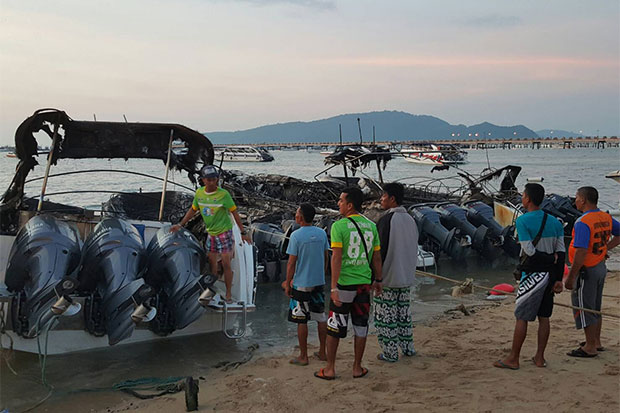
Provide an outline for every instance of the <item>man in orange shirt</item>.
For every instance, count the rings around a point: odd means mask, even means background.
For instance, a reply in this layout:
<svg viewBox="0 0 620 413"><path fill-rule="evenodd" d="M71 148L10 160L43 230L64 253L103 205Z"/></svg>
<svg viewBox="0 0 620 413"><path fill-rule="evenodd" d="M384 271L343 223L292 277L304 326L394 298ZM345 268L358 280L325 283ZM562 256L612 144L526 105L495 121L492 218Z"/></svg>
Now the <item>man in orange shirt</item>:
<svg viewBox="0 0 620 413"><path fill-rule="evenodd" d="M571 269L565 283L565 288L572 290L572 302L573 306L600 311L602 302L602 293L607 270L605 264L607 251L620 244L620 223L612 218L608 213L600 211L597 207L598 199L598 191L592 187L586 186L578 189L576 194L575 205L584 214L575 222L572 239L569 249L569 260L572 264ZM604 351L600 339L602 320L600 314L577 310L573 310L577 329L584 328L586 340L580 347L566 354L573 357L596 357L598 351Z"/></svg>

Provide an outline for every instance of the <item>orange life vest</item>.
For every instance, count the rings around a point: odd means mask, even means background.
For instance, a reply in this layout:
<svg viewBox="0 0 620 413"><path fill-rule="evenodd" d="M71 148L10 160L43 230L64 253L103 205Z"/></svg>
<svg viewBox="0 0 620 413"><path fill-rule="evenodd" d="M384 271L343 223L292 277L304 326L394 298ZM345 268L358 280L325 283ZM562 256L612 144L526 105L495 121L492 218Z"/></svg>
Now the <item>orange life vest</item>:
<svg viewBox="0 0 620 413"><path fill-rule="evenodd" d="M600 211L592 211L581 216L578 221L587 225L590 230L590 238L586 256L583 265L587 267L595 266L605 259L607 251L607 244L610 238L612 229L612 218L608 213ZM571 243L569 247L569 261L573 263L576 250L574 246L575 232L573 227Z"/></svg>

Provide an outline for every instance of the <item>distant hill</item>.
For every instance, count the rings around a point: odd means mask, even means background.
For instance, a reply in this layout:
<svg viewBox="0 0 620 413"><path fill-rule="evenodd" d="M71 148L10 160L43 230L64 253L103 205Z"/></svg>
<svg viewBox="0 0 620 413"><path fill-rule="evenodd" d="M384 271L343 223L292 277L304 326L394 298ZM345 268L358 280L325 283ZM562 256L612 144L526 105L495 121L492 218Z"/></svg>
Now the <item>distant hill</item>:
<svg viewBox="0 0 620 413"><path fill-rule="evenodd" d="M557 129L543 129L535 132L541 137L582 137L585 135L575 132L568 131Z"/></svg>
<svg viewBox="0 0 620 413"><path fill-rule="evenodd" d="M445 121L433 116L412 114L398 111L383 111L377 112L346 114L324 119L306 122L292 122L267 125L251 129L231 132L209 132L205 133L213 143L220 144L245 143L317 142L337 142L339 138L339 124L343 125L342 130L343 141L359 141L357 118L361 119L362 133L365 143L372 140L372 129L374 124L376 131L376 139L380 141L401 140L415 140L457 138L464 139L484 136L489 136L493 138L508 138L539 137L534 131L522 125L508 126L499 126L486 122L476 125L469 126L463 125L452 125Z"/></svg>

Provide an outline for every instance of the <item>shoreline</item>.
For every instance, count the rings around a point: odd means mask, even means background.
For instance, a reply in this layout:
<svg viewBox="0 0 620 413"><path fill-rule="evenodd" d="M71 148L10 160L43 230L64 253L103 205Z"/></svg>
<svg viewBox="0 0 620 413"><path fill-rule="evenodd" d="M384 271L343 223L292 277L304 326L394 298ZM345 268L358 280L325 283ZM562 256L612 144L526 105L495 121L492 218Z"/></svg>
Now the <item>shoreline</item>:
<svg viewBox="0 0 620 413"><path fill-rule="evenodd" d="M288 361L295 353L294 349L279 355L261 356L229 372L213 370L200 382L199 411L242 411L265 412L303 409L312 411L333 410L409 411L415 409L427 411L492 411L500 409L516 409L524 407L557 411L581 411L585 408L601 411L617 412L620 407L620 354L619 319L604 318L602 336L606 350L593 359L576 359L565 355L583 340L583 331L575 329L570 309L556 306L551 319L551 335L546 352L547 368L538 368L529 359L535 353L537 322L531 323L521 356L520 371L493 368L492 363L510 350L514 325L514 299L510 298L497 305L469 308L471 315L467 316L459 311L448 311L445 316L417 325L414 331L414 341L419 355L392 363L377 361L376 356L380 351L375 335L369 335L363 364L371 371L368 376L357 380L351 377L353 350L352 337L341 340L337 362L337 380L323 381L314 377L312 373L325 365L315 357L311 357L310 365L303 367L290 365ZM151 413L177 411L185 411L184 393L147 400L139 400L127 395L122 403L100 410L104 412L138 411ZM608 272L602 310L616 314L620 304L620 270ZM555 298L557 302L570 304L570 293L564 292ZM316 344L310 340L309 352L316 351Z"/></svg>

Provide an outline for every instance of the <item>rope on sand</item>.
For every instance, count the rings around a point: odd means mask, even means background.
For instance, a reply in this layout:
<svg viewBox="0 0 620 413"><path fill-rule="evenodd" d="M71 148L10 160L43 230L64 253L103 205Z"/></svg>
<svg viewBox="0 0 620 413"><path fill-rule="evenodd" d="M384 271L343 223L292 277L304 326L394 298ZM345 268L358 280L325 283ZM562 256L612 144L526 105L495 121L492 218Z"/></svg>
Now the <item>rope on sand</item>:
<svg viewBox="0 0 620 413"><path fill-rule="evenodd" d="M612 318L620 319L620 316L617 315L591 309L569 305L561 303L553 303L555 305L581 311L588 312L595 314ZM442 276L435 274L422 271L416 269L416 274L422 276L446 281L460 285L464 282L461 281ZM490 291L494 291L506 295L516 296L516 293L508 293L508 292L491 288L477 284L473 284L474 288L479 288L483 290Z"/></svg>

